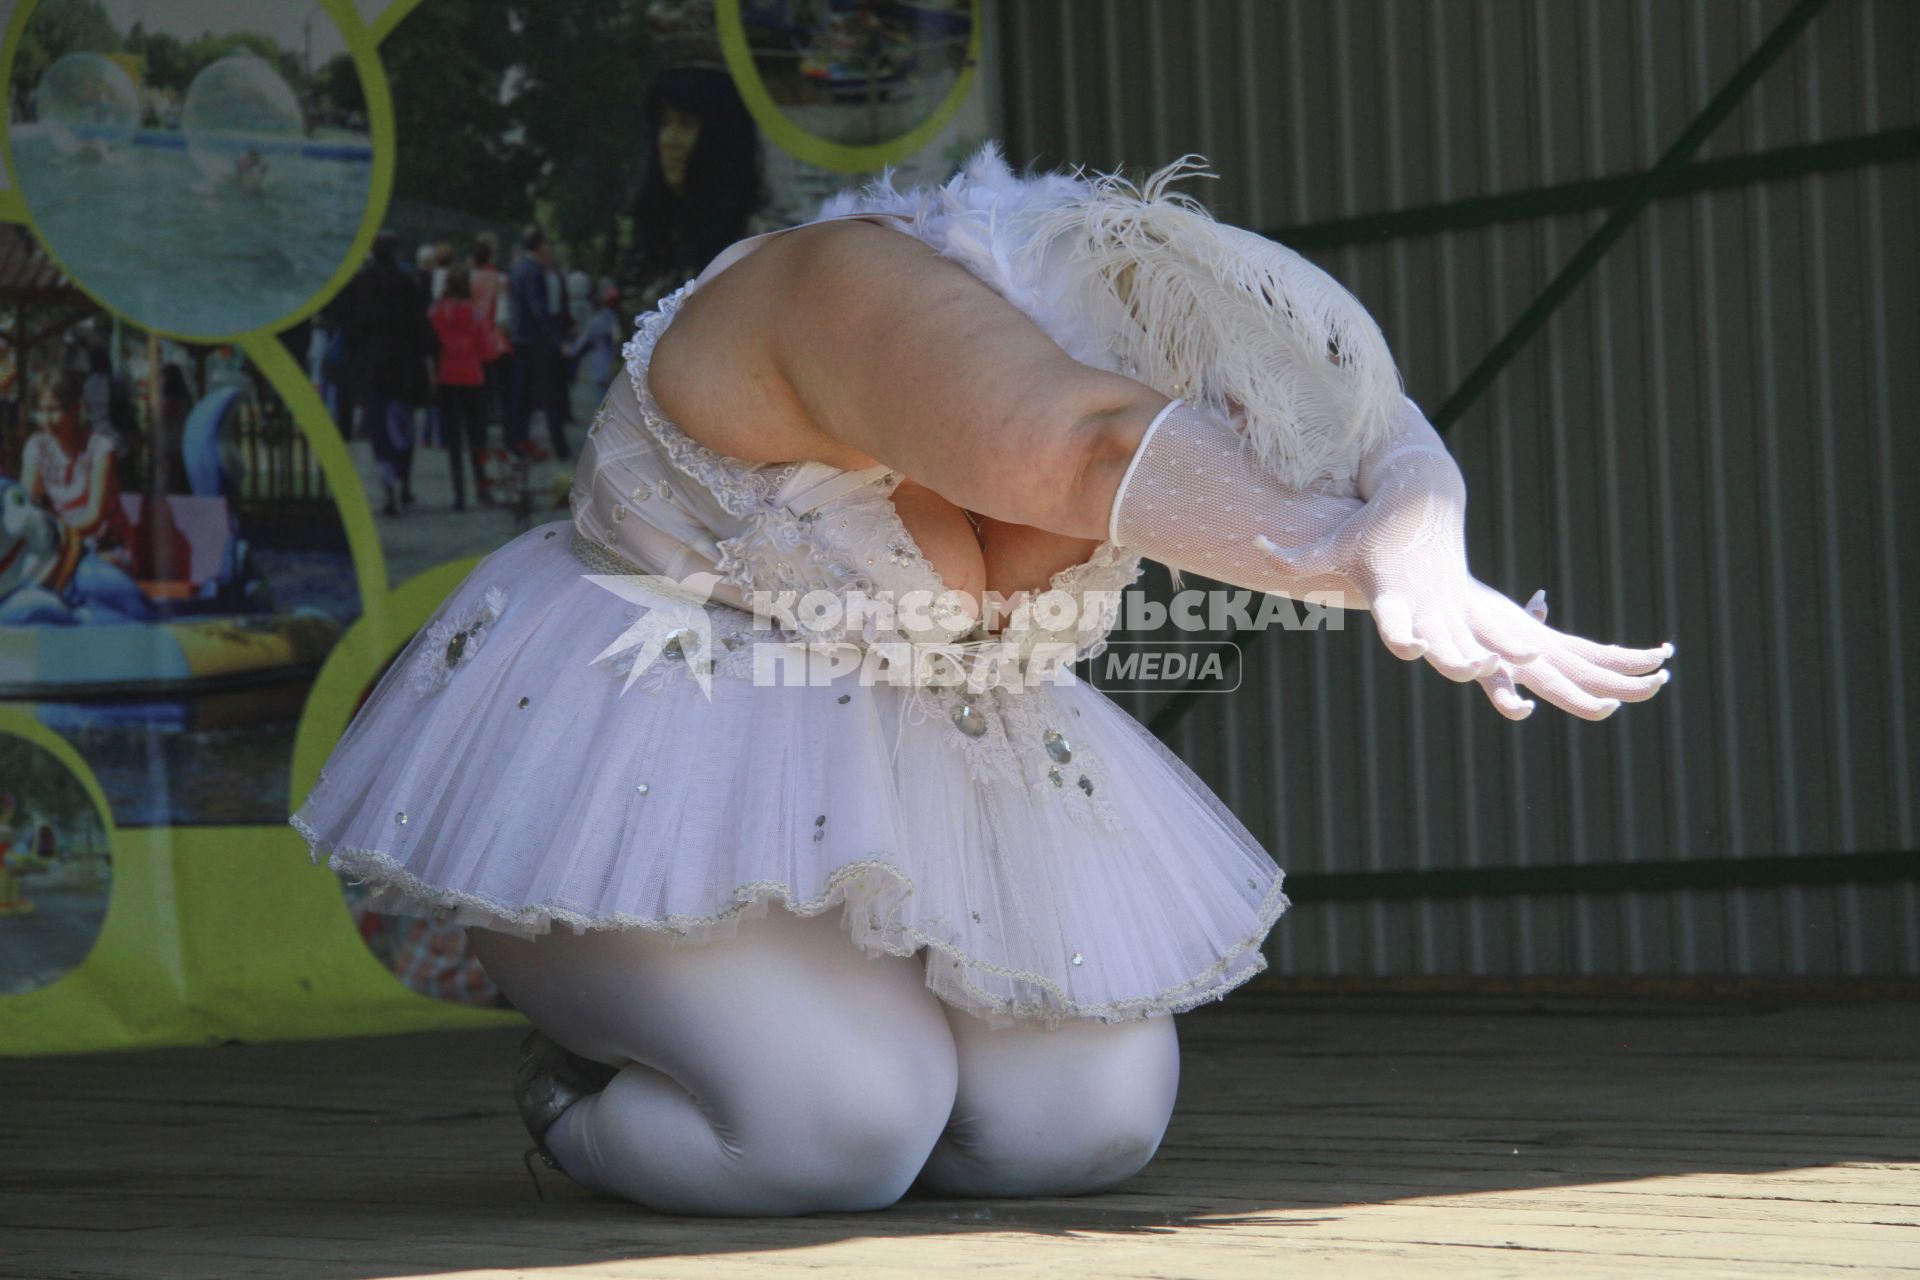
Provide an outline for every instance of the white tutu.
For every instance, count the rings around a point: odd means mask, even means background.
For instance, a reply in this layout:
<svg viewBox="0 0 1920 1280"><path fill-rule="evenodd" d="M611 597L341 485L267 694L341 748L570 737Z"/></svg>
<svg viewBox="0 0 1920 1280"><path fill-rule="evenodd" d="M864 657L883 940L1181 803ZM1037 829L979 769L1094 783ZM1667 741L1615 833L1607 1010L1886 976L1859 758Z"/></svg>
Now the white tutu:
<svg viewBox="0 0 1920 1280"><path fill-rule="evenodd" d="M1286 904L1277 866L1191 772L1126 713L1086 684L986 692L979 699L991 731L977 739L925 714L908 689L843 679L823 687L759 687L722 669L706 698L681 662L621 697L622 674L592 660L630 621L630 605L586 579L567 523L531 530L484 561L394 664L344 738L293 824L334 868L377 886L377 909L443 908L459 922L535 935L558 921L578 929L638 927L709 939L774 902L805 915L840 907L854 943L872 951L906 955L926 947L929 987L946 1002L991 1020L1084 1016L1117 1019L1188 1008L1220 996L1264 967L1259 944ZM445 660L453 633L466 632L455 666ZM997 750L1012 764L1000 770L979 753ZM714 607L744 628L747 614Z"/></svg>

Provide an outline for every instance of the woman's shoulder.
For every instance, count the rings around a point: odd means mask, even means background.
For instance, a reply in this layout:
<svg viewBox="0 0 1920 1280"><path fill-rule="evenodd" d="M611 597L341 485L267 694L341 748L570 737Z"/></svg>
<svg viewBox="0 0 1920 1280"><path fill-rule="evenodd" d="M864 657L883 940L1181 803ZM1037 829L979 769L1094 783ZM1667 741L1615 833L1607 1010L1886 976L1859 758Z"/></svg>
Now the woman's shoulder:
<svg viewBox="0 0 1920 1280"><path fill-rule="evenodd" d="M786 387L786 375L775 362L774 330L798 317L793 278L778 240L695 288L688 287L664 299L644 325L655 336L633 376L644 379L659 410L692 439L724 455L752 463L767 464L816 460L839 466L849 465L843 458L821 455L822 445L832 445L812 425Z"/></svg>

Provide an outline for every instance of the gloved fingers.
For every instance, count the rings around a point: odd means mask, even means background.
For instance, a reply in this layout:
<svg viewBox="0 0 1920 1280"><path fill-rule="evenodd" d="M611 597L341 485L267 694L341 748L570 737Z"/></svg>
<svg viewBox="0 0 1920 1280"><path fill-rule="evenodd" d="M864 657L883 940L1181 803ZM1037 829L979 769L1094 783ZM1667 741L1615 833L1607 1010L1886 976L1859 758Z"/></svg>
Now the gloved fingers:
<svg viewBox="0 0 1920 1280"><path fill-rule="evenodd" d="M1528 617L1526 623L1510 618L1539 651L1573 652L1592 665L1622 675L1645 675L1658 669L1674 652L1671 643L1650 649L1636 649L1603 644L1547 626L1544 621L1546 614L1545 593L1543 589L1534 593L1523 610ZM1497 602L1505 603L1507 598L1491 587L1476 581L1476 620L1483 604L1491 614L1498 615ZM1482 635L1483 642L1491 638Z"/></svg>
<svg viewBox="0 0 1920 1280"><path fill-rule="evenodd" d="M1651 649L1638 649L1607 645L1566 633L1556 633L1563 642L1562 647L1577 654L1592 665L1621 674L1630 675L1644 675L1659 669L1675 652L1671 642Z"/></svg>
<svg viewBox="0 0 1920 1280"><path fill-rule="evenodd" d="M1395 656L1408 661L1416 660L1427 653L1428 646L1416 631L1412 608L1404 597L1388 592L1370 593L1370 609L1383 643Z"/></svg>
<svg viewBox="0 0 1920 1280"><path fill-rule="evenodd" d="M1425 660L1444 676L1457 682L1473 680L1484 674L1479 658L1462 649L1457 641L1452 621L1442 609L1427 609L1416 617L1415 631L1426 644ZM1476 644L1474 653L1485 654Z"/></svg>
<svg viewBox="0 0 1920 1280"><path fill-rule="evenodd" d="M1519 606L1501 592L1475 579L1472 584L1469 606L1469 617L1476 636L1482 643L1516 666L1522 666L1538 657L1554 634L1551 629L1543 626L1530 608L1539 598L1539 592L1527 607Z"/></svg>
<svg viewBox="0 0 1920 1280"><path fill-rule="evenodd" d="M1524 665L1538 657L1542 648L1542 637L1535 618L1496 591L1482 586L1470 602L1468 615L1473 634L1480 644L1515 665Z"/></svg>
<svg viewBox="0 0 1920 1280"><path fill-rule="evenodd" d="M1454 643L1475 666L1473 678L1478 679L1489 675L1498 668L1503 657L1481 643L1472 624L1470 615L1453 612L1449 615Z"/></svg>
<svg viewBox="0 0 1920 1280"><path fill-rule="evenodd" d="M1573 683L1591 695L1627 702L1640 702L1651 698L1670 681L1671 673L1663 669L1644 675L1628 675L1595 665L1570 648L1561 648L1549 652L1543 660L1549 661Z"/></svg>
<svg viewBox="0 0 1920 1280"><path fill-rule="evenodd" d="M1502 662L1492 673L1479 679L1479 683L1496 709L1509 720L1519 721L1529 717L1535 708L1535 703L1520 696L1515 686L1511 667Z"/></svg>
<svg viewBox="0 0 1920 1280"><path fill-rule="evenodd" d="M1613 714L1621 704L1617 699L1597 697L1578 686L1547 659L1543 658L1525 666L1513 669L1515 680L1559 708L1579 718L1594 721L1602 720Z"/></svg>

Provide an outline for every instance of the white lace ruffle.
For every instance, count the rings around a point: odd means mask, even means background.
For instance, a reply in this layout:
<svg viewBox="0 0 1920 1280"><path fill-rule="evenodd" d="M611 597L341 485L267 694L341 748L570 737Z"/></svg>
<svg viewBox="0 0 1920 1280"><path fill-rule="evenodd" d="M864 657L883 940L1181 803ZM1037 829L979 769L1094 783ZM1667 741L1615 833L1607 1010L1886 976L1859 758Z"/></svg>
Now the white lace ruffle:
<svg viewBox="0 0 1920 1280"><path fill-rule="evenodd" d="M1015 610L1007 628L1029 649L1042 644L1071 644L1079 661L1094 657L1105 650L1110 636L1120 620L1123 593L1138 579L1142 571L1141 555L1107 541L1098 546L1086 561L1053 574L1046 592L1032 597ZM1056 629L1044 626L1044 595L1054 593L1067 597L1073 605L1073 625Z"/></svg>
<svg viewBox="0 0 1920 1280"><path fill-rule="evenodd" d="M731 938L741 920L762 918L773 905L805 918L841 908L841 922L855 945L870 953L904 957L923 952L927 986L939 1000L998 1027L1031 1022L1054 1027L1073 1018L1113 1022L1184 1012L1218 999L1268 967L1259 947L1289 903L1278 878L1258 912L1258 926L1220 958L1193 975L1153 995L1090 1005L1076 1003L1058 982L1043 974L1000 965L969 954L945 935L900 919L900 907L917 892L913 881L897 866L879 857L845 864L831 872L822 891L809 894L785 882L761 881L735 886L724 905L708 913L657 918L620 915L593 917L548 907L517 909L478 896L437 888L414 876L394 857L373 850L332 849L297 815L289 821L309 844L314 862L375 891L366 905L387 912L428 909L442 922L534 937L559 923L579 932L600 929L635 929L663 933L697 944ZM987 974L1011 984L1023 994L1003 997L980 987L974 974Z"/></svg>
<svg viewBox="0 0 1920 1280"><path fill-rule="evenodd" d="M662 300L658 307L638 318L635 332L622 349L623 361L645 425L674 467L706 487L729 514L743 518L757 515L773 505L775 496L791 474L794 464L768 466L728 457L690 438L661 411L651 392L647 373L655 345L693 288L691 282Z"/></svg>

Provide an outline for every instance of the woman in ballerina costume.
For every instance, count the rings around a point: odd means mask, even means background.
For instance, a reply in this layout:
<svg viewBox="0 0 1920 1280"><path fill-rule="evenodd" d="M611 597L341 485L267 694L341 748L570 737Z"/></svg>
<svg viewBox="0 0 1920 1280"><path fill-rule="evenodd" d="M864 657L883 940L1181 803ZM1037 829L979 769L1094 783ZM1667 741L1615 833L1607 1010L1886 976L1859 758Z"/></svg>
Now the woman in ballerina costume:
<svg viewBox="0 0 1920 1280"><path fill-rule="evenodd" d="M944 187L840 196L812 224L736 244L639 322L574 477L572 521L532 530L485 560L415 640L360 713L294 822L331 866L370 883L391 910L432 908L465 925L488 974L533 1024L516 1091L538 1151L582 1185L669 1213L768 1214L881 1208L915 1184L945 1196L1069 1195L1113 1187L1151 1159L1170 1115L1179 1071L1174 1014L1220 997L1262 968L1261 942L1286 905L1279 868L1191 771L1096 689L1035 674L1100 646L1143 557L1243 588L1367 609L1391 652L1483 686L1500 713L1520 719L1538 697L1589 720L1658 691L1670 649L1624 650L1564 634L1470 575L1461 473L1400 384L1380 332L1350 294L1290 250L1225 225L1168 187L1184 163L1137 187L1115 177L1016 176L990 147Z"/></svg>

